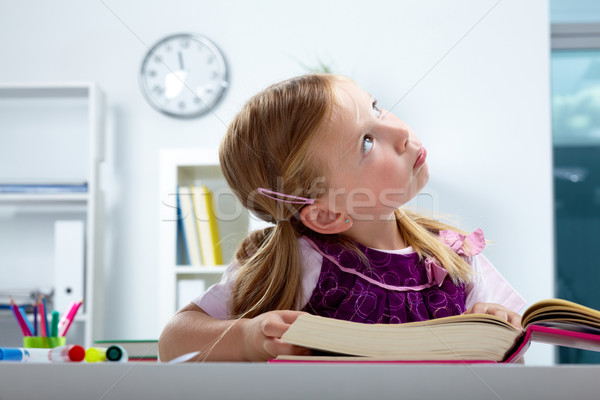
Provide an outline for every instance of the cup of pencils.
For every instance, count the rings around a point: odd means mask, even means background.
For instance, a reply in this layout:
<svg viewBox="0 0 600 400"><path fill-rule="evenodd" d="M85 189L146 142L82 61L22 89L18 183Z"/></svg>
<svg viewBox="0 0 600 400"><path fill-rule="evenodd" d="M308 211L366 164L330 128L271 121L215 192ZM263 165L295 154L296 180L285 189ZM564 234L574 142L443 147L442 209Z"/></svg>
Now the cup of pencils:
<svg viewBox="0 0 600 400"><path fill-rule="evenodd" d="M23 344L25 348L53 348L66 345L66 337L58 337L28 336L23 336Z"/></svg>
<svg viewBox="0 0 600 400"><path fill-rule="evenodd" d="M13 312L23 334L23 344L25 348L52 348L66 345L66 335L77 313L83 302L83 300L76 302L72 302L61 318L58 311L55 310L51 312L47 309L45 297L41 296L33 305L33 324L28 319L23 307L17 306L12 298L10 299ZM51 317L49 322L48 318L48 313Z"/></svg>

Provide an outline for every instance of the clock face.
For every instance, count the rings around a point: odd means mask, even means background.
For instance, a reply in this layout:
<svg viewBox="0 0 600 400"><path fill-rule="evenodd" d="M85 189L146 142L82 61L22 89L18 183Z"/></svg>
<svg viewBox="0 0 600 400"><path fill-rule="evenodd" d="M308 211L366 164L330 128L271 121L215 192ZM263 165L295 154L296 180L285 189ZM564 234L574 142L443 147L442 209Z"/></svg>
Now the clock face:
<svg viewBox="0 0 600 400"><path fill-rule="evenodd" d="M217 47L205 37L195 34L176 34L162 39L150 48L143 61L141 68L140 83L142 92L149 103L156 109L168 115L183 118L190 118L199 116L211 110L221 97L228 86L226 66L224 59Z"/></svg>

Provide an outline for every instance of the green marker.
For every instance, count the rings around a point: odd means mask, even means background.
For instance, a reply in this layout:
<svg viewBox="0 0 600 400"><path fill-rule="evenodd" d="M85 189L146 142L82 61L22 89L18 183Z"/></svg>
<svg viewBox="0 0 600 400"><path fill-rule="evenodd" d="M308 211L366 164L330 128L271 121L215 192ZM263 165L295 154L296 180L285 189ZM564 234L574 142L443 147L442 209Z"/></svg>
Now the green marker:
<svg viewBox="0 0 600 400"><path fill-rule="evenodd" d="M51 327L51 331L49 336L53 337L57 337L58 335L59 314L59 312L55 310L52 312Z"/></svg>

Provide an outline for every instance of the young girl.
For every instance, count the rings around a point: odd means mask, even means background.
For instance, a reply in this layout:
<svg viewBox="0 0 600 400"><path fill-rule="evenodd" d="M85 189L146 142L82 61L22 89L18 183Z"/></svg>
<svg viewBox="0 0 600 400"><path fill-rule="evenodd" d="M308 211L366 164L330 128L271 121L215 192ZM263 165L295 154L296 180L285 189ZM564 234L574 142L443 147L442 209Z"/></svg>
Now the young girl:
<svg viewBox="0 0 600 400"><path fill-rule="evenodd" d="M220 148L221 167L229 185L245 207L274 226L253 233L242 243L221 282L178 312L164 329L159 341L160 359L167 360L186 353L201 351L196 360L237 361L265 361L278 355L310 354L309 350L284 343L278 339L302 312L367 323L402 323L465 313L485 313L499 316L520 327L519 310L525 303L481 253L486 242L480 229L469 235L438 221L411 213L400 208L422 190L429 178L426 150L410 127L390 112L380 109L376 100L344 76L314 74L297 77L274 85L251 98L230 124Z"/></svg>

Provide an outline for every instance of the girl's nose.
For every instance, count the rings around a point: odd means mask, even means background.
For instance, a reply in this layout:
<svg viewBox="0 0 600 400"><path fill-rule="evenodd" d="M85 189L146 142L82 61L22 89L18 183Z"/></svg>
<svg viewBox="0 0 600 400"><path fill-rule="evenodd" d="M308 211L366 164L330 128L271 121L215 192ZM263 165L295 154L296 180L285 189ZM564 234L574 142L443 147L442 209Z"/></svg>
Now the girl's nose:
<svg viewBox="0 0 600 400"><path fill-rule="evenodd" d="M395 148L398 153L403 153L406 149L408 145L410 136L410 133L407 127L402 126L398 126L395 130L396 130L395 135L396 135L395 142Z"/></svg>

